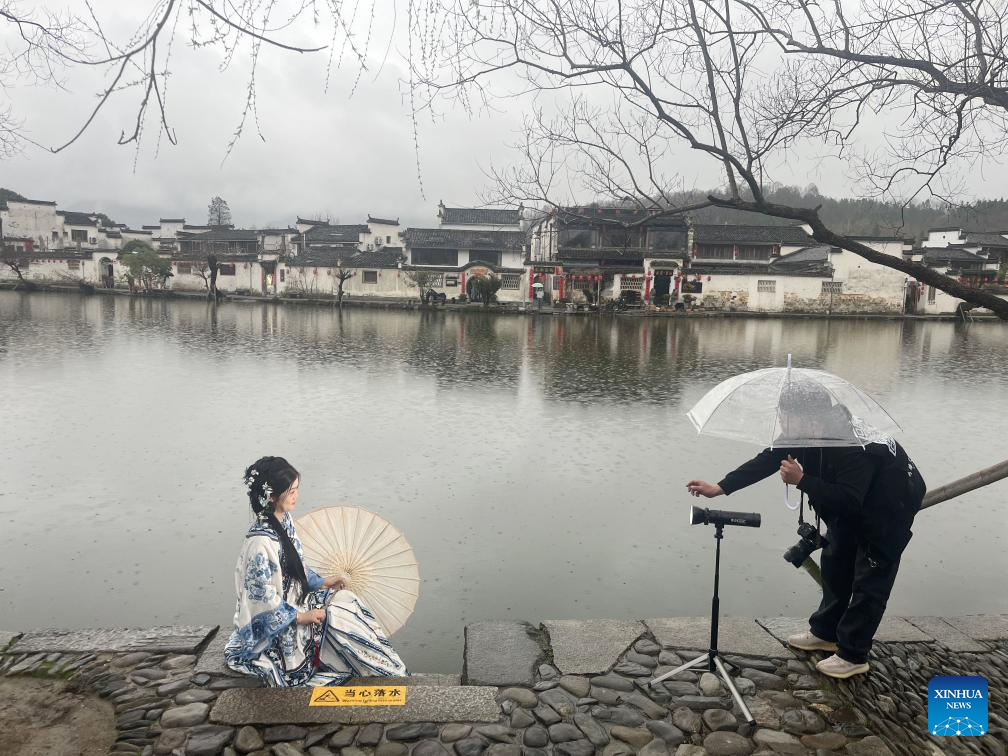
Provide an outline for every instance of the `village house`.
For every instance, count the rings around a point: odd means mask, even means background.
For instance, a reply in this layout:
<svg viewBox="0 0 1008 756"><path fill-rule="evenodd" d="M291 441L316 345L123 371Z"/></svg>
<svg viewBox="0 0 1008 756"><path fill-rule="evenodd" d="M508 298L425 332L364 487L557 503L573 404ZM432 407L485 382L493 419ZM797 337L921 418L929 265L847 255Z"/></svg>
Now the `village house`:
<svg viewBox="0 0 1008 756"><path fill-rule="evenodd" d="M924 264L969 286L986 288L1002 297L1008 296L1005 278L1008 271L1008 233L972 231L956 227L929 229L926 239L907 253L907 258ZM919 287L915 294L913 311L924 314L949 314L956 313L963 301L929 285Z"/></svg>
<svg viewBox="0 0 1008 756"><path fill-rule="evenodd" d="M688 227L683 220L673 217L648 218L641 211L633 209L591 206L577 206L550 210L533 220L530 229L528 267L529 271L528 298L533 298L535 284L542 284L548 300L578 302L597 302L601 299L621 298L632 303L659 301L666 304L681 277L687 254Z"/></svg>
<svg viewBox="0 0 1008 756"><path fill-rule="evenodd" d="M765 312L903 313L907 303L908 277L898 270L871 262L849 251L816 243L803 226L717 225L696 224L692 228L691 259L684 291L696 297L700 307ZM912 242L897 238L857 236L852 238L884 254L900 257Z"/></svg>
<svg viewBox="0 0 1008 756"><path fill-rule="evenodd" d="M502 284L496 296L499 302L519 302L523 300L525 236L521 228L521 208L462 208L446 207L442 201L438 209L439 228L407 228L402 234L406 261L405 266L429 271L435 274L430 287L449 298L474 298L476 279L494 274Z"/></svg>

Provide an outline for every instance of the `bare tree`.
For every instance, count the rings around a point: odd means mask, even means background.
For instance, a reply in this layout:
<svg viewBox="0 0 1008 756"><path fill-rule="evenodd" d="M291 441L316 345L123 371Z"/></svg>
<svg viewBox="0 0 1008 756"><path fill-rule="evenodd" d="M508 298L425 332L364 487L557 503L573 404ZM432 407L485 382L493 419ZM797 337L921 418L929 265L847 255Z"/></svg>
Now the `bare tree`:
<svg viewBox="0 0 1008 756"><path fill-rule="evenodd" d="M343 260L337 260L337 266L334 270L334 274L337 280L337 305L341 308L344 295L344 286L345 282L356 275L356 271L348 268L343 268Z"/></svg>
<svg viewBox="0 0 1008 756"><path fill-rule="evenodd" d="M228 226L232 224L232 218L230 209L227 202L219 196L215 196L211 200L208 207L208 225L213 226Z"/></svg>
<svg viewBox="0 0 1008 756"><path fill-rule="evenodd" d="M328 82L330 71L347 57L358 66L354 89L368 67L365 55L371 36L376 0L344 5L342 1L280 0L264 3L257 0L156 0L133 33L121 40L109 35L90 2L82 0L78 12L32 8L18 0L0 0L0 33L8 31L9 45L0 48L0 158L14 154L31 141L25 120L7 100L7 90L20 83L62 85L69 72L78 67L98 68L105 73L105 85L97 92L94 106L59 144L45 147L56 153L67 148L82 136L112 99L133 100L136 106L118 138L118 144L139 146L145 134L176 144L178 136L169 114L168 87L174 51L184 42L195 51L211 51L224 68L242 60L247 63L244 104L225 154L229 154L250 121L261 137L256 110L256 76L262 50L270 49L297 54L318 54Z"/></svg>
<svg viewBox="0 0 1008 756"><path fill-rule="evenodd" d="M927 193L948 200L961 195L963 179L983 161L996 160L1004 149L1008 128L1008 1L871 0L845 12L844 4L791 0L491 0L474 5L464 0L438 0L437 16L445 31L411 60L412 78L426 97L418 107L435 107L446 99L473 109L524 96L532 103L516 165L495 171L491 201L561 207L577 193L641 209L639 222L713 206L753 212L808 224L816 241L846 249L870 261L896 269L1008 320L1008 303L986 290L967 286L924 265L888 255L824 225L817 208L777 204L767 198L776 170L815 153L842 159L869 193L906 204ZM719 170L724 189L684 205L676 160L686 148L707 157ZM544 110L545 93L557 104Z"/></svg>
<svg viewBox="0 0 1008 756"><path fill-rule="evenodd" d="M413 285L417 289L421 302L425 302L425 294L442 275L441 273L420 268L413 268L404 271L405 277L409 283Z"/></svg>

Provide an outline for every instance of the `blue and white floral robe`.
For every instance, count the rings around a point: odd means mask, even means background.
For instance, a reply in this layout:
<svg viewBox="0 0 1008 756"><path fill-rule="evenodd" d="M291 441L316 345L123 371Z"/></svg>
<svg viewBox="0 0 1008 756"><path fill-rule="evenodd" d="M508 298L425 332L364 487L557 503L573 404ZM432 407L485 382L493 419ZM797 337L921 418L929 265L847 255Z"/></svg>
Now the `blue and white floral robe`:
<svg viewBox="0 0 1008 756"><path fill-rule="evenodd" d="M321 589L324 579L305 565L310 593L299 603L294 602L299 589L295 580L284 586L280 566L280 541L267 523L256 521L249 530L237 562L235 579L238 598L234 620L235 628L225 648L226 663L234 670L257 676L268 686L283 687L295 686L340 685L352 676L406 676L408 672L376 618L356 595L348 590ZM295 621L297 613L322 608L326 609L326 622L322 624L298 625ZM303 554L290 514L285 514L282 522L298 553Z"/></svg>

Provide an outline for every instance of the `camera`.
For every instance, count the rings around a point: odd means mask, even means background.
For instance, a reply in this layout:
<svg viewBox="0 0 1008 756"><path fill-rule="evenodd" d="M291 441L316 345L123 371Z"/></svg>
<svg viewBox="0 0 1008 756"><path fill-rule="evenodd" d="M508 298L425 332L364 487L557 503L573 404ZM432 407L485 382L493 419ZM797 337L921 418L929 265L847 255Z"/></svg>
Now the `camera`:
<svg viewBox="0 0 1008 756"><path fill-rule="evenodd" d="M690 511L690 525L709 524L718 526L731 525L751 527L761 527L761 515L757 513L736 512L701 508L693 506Z"/></svg>
<svg viewBox="0 0 1008 756"><path fill-rule="evenodd" d="M786 550L783 556L785 560L797 568L801 567L802 563L815 551L829 543L824 536L820 535L818 529L810 523L802 522L799 526L797 532L800 538L796 544Z"/></svg>

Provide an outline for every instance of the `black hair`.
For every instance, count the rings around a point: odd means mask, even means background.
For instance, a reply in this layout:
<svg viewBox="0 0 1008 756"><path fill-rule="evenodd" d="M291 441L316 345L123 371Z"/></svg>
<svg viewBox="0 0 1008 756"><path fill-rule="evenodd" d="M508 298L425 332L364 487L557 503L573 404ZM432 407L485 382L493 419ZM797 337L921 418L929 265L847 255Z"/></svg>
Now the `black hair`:
<svg viewBox="0 0 1008 756"><path fill-rule="evenodd" d="M282 457L267 456L259 459L245 470L245 480L251 507L254 514L268 524L277 536L281 547L280 562L285 600L291 580L296 580L300 588L299 602L309 593L306 571L299 555L285 529L274 514L274 502L300 478L298 471Z"/></svg>

